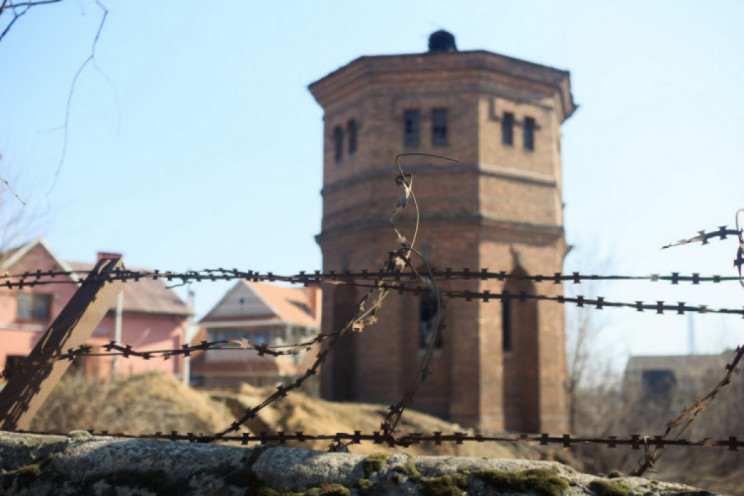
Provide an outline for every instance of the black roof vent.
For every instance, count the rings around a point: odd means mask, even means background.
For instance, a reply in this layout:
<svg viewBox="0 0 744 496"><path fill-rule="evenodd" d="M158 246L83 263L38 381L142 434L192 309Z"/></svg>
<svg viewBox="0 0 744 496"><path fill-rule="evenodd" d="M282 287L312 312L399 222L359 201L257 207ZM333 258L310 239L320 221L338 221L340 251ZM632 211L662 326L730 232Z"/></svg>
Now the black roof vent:
<svg viewBox="0 0 744 496"><path fill-rule="evenodd" d="M440 30L431 34L429 38L429 52L455 52L457 49L454 36L450 33L444 30Z"/></svg>

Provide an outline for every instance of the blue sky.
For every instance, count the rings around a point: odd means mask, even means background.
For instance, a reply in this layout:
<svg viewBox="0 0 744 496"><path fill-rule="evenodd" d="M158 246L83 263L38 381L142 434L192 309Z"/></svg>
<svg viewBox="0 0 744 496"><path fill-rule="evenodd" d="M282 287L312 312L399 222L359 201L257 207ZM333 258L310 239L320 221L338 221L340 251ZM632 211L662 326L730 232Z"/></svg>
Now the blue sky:
<svg viewBox="0 0 744 496"><path fill-rule="evenodd" d="M460 50L484 49L571 71L574 97L581 107L563 127L563 172L567 240L576 247L567 260L566 271L599 266L600 271L639 274L677 272L733 275L734 240L660 251L659 246L719 225L733 225L735 209L744 207L744 99L740 98L744 82L744 3L733 1L592 2L588 1L270 2L112 1L104 3L110 11L96 48L95 65L89 64L79 77L70 101L67 145L61 165L67 100L75 73L89 55L102 11L89 0L66 1L36 8L20 19L0 44L0 175L9 179L27 202L28 216L40 219L28 234L44 236L62 258L90 262L98 250L122 251L128 266L180 270L225 266L288 274L320 267L320 252L313 239L321 224L322 113L306 86L360 55L424 52L429 34L441 27L454 33ZM623 363L629 353L685 353L688 349L686 316L637 315L627 310L607 310L601 345L612 363ZM665 300L742 307L744 292L736 283L692 288L637 282L601 287L601 294L611 300ZM714 352L744 341L742 319L703 315L695 319L697 352ZM216 303L229 284L203 283L195 287L200 316ZM609 257L613 261L607 269L597 262Z"/></svg>

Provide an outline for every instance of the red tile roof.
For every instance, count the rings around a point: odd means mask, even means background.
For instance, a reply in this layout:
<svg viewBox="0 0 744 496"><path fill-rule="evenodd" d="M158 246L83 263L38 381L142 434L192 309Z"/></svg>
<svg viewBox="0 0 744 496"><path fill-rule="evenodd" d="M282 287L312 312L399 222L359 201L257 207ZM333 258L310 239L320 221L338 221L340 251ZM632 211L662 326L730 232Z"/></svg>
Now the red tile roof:
<svg viewBox="0 0 744 496"><path fill-rule="evenodd" d="M123 311L128 312L182 316L188 316L194 312L184 303L174 291L167 289L166 284L163 280L156 280L144 278L137 281L131 281L124 284L123 295ZM95 264L68 261L67 263L73 270L80 271L91 270ZM142 269L127 268L137 271Z"/></svg>

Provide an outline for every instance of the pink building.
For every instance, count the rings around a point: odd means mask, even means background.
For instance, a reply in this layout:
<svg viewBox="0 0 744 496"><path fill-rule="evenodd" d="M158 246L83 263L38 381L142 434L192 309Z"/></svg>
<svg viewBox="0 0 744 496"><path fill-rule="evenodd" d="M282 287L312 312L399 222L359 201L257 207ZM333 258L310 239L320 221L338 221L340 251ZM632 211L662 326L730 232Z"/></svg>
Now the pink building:
<svg viewBox="0 0 744 496"><path fill-rule="evenodd" d="M233 286L199 323L202 329L191 343L197 344L202 341L240 340L246 339L255 345L279 346L308 341L320 330L321 291L319 287L283 287L269 283L240 281ZM296 355L274 357L257 355L254 350L232 349L219 349L209 350L195 356L192 362L192 377L207 387L237 388L242 382L261 387L292 383L304 373L316 358L317 346L312 346L309 351ZM317 391L317 378L306 382L305 390L311 394Z"/></svg>
<svg viewBox="0 0 744 496"><path fill-rule="evenodd" d="M17 364L30 352L78 288L85 274L77 275L74 271L86 271L93 268L95 264L64 261L57 256L43 239L39 238L5 254L0 265L0 270L7 274L19 274L39 270L73 272L70 276L60 277L60 283L17 289L0 288L0 369ZM168 289L163 281L144 278L137 282L127 282L123 287L121 343L130 345L138 351L173 349L183 346L186 321L192 311L174 292ZM176 357L165 361L159 358L149 360L118 357L116 368L118 373L130 374L150 370L165 370L179 377L182 371L182 357ZM87 374L105 376L112 373L114 359L110 357L85 357L77 360L71 365ZM112 307L86 343L91 344L105 344L114 340L115 322L115 307Z"/></svg>

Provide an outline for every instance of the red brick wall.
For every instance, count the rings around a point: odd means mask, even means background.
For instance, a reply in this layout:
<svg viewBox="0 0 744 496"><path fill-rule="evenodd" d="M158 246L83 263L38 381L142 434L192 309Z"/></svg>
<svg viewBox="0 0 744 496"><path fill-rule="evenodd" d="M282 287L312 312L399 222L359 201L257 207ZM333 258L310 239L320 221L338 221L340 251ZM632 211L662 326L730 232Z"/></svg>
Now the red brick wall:
<svg viewBox="0 0 744 496"><path fill-rule="evenodd" d="M324 172L322 233L317 237L323 253L324 270L379 269L390 250L396 249L395 235L387 220L402 191L394 182L397 173L394 160L397 153L420 152L458 158L460 165L430 157L402 157L403 168L414 175L413 185L422 213L416 248L427 253L434 268L483 268L513 272L518 266L528 274L550 274L561 271L566 248L562 227L560 160L560 123L565 116L555 79L568 75L484 52L363 57L310 86L325 111ZM563 308L551 302L514 303L515 350L505 356L502 350L501 302L449 300L446 307L447 325L429 377L415 397L413 407L471 426L500 429L506 426L519 430L563 431L566 426L565 371ZM326 398L393 403L399 399L418 371L419 345L419 298L395 293L386 298L377 324L340 342L321 371L321 391ZM339 329L363 291L337 288L323 295L323 333ZM501 145L500 115L511 111L519 123L529 116L537 122L534 151L524 151L521 125L514 126L514 146ZM358 123L358 150L351 156L346 148L340 163L335 158L333 130L352 119ZM431 112L433 108L447 108L448 145L432 145ZM419 111L420 145L404 146L403 113L413 108ZM441 286L459 289L502 291L503 281L451 281ZM399 215L401 232L410 240L413 230L413 205ZM528 289L551 295L562 295L562 285L542 283Z"/></svg>

